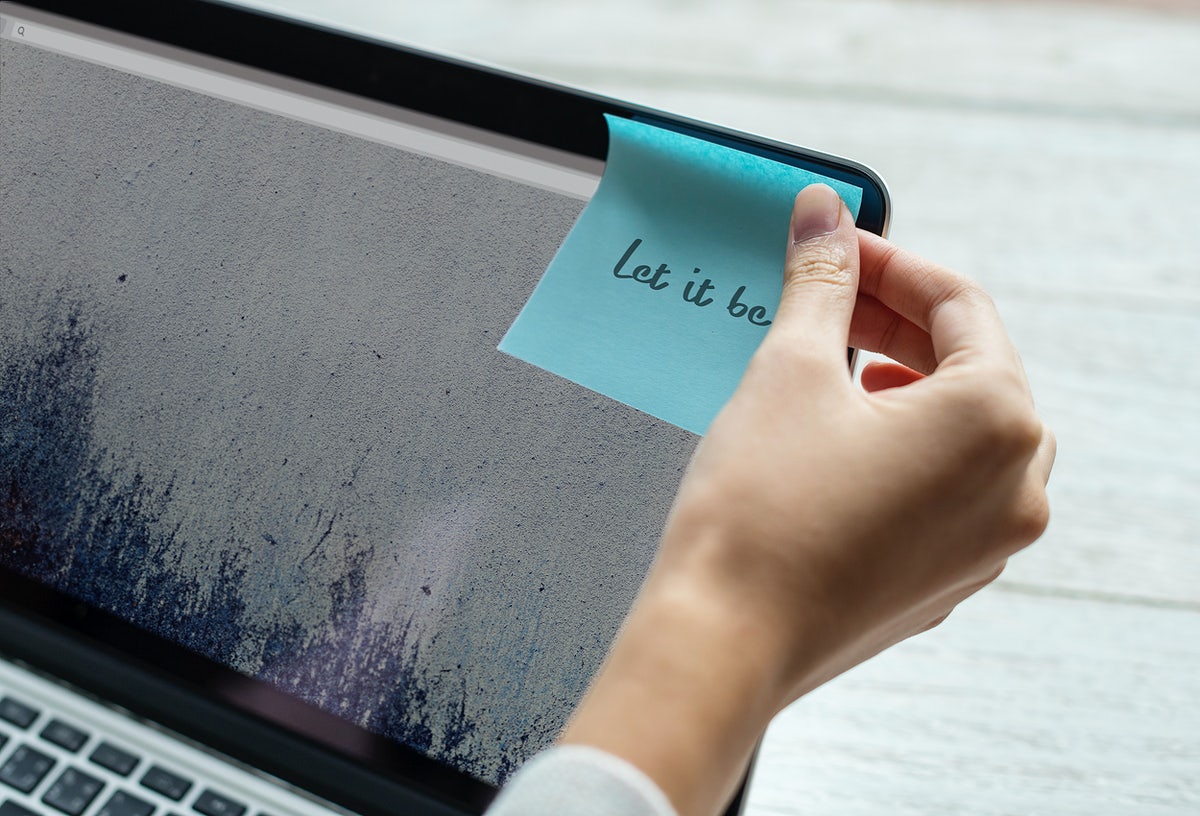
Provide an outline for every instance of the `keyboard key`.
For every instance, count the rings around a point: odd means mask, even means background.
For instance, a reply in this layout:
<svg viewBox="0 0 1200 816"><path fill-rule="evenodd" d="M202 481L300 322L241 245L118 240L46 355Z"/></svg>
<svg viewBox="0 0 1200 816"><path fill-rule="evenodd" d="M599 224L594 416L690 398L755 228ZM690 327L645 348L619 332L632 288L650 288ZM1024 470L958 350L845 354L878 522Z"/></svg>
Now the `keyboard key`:
<svg viewBox="0 0 1200 816"><path fill-rule="evenodd" d="M54 761L51 757L25 745L19 745L0 768L0 781L24 793L30 793L52 769Z"/></svg>
<svg viewBox="0 0 1200 816"><path fill-rule="evenodd" d="M0 701L0 718L22 729L28 728L36 719L40 712L36 709L10 696L5 696Z"/></svg>
<svg viewBox="0 0 1200 816"><path fill-rule="evenodd" d="M7 743L10 738L5 734L0 731L0 750L2 750Z"/></svg>
<svg viewBox="0 0 1200 816"><path fill-rule="evenodd" d="M145 787L175 801L180 801L193 784L190 780L186 779L159 766L154 765L143 775L140 784Z"/></svg>
<svg viewBox="0 0 1200 816"><path fill-rule="evenodd" d="M149 816L154 810L154 805L119 789L109 799L94 816Z"/></svg>
<svg viewBox="0 0 1200 816"><path fill-rule="evenodd" d="M104 786L104 782L77 769L67 768L50 787L42 799L43 802L70 816L79 816L91 803Z"/></svg>
<svg viewBox="0 0 1200 816"><path fill-rule="evenodd" d="M42 730L40 736L44 739L71 752L77 752L87 741L89 737L88 733L58 719L54 719Z"/></svg>
<svg viewBox="0 0 1200 816"><path fill-rule="evenodd" d="M204 816L243 816L247 810L246 806L211 790L205 790L197 798L193 805L193 809Z"/></svg>
<svg viewBox="0 0 1200 816"><path fill-rule="evenodd" d="M102 742L90 755L90 761L121 776L128 776L140 761L139 757L108 742Z"/></svg>
<svg viewBox="0 0 1200 816"><path fill-rule="evenodd" d="M37 813L13 801L9 800L0 804L0 816L40 816Z"/></svg>

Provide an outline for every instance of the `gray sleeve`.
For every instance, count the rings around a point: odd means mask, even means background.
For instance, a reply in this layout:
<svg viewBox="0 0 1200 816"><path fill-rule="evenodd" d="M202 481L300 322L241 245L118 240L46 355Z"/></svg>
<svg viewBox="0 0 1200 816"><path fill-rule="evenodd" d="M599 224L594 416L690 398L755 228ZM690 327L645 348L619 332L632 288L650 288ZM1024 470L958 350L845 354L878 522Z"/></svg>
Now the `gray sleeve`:
<svg viewBox="0 0 1200 816"><path fill-rule="evenodd" d="M557 746L537 755L520 769L503 789L485 816L677 816L668 799L650 778L628 762L600 750L583 746Z"/></svg>

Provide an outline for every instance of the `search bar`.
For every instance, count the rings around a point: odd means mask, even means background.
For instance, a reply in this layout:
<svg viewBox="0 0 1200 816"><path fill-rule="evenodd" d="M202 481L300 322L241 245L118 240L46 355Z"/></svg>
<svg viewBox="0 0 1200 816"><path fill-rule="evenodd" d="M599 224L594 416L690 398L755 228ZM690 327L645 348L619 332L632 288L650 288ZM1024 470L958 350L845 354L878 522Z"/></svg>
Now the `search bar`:
<svg viewBox="0 0 1200 816"><path fill-rule="evenodd" d="M7 15L0 15L0 38L11 39L16 39L23 38L26 33L28 23L22 20L19 20Z"/></svg>
<svg viewBox="0 0 1200 816"><path fill-rule="evenodd" d="M87 40L43 26L37 23L14 17L5 17L0 27L3 38L16 42L22 42L59 51L77 52L82 44Z"/></svg>

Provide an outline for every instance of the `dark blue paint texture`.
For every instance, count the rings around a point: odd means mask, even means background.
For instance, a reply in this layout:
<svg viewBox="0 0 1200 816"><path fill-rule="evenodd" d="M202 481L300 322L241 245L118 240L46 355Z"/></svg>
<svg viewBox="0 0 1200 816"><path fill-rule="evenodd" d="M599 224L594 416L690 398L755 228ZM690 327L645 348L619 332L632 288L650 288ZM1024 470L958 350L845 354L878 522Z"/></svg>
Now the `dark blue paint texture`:
<svg viewBox="0 0 1200 816"><path fill-rule="evenodd" d="M0 371L0 465L5 511L0 520L0 556L5 564L30 577L118 615L218 661L228 660L241 634L236 586L242 572L232 563L216 563L213 573L220 578L207 587L178 578L169 567L178 530L163 531L157 522L163 506L170 499L171 485L150 486L137 474L127 484L118 484L102 465L108 453L91 445L92 409L98 353L79 305L70 305L56 318L46 319L39 343L9 357ZM201 617L187 614L205 594L210 598ZM133 574L146 576L143 582L128 580Z"/></svg>
<svg viewBox="0 0 1200 816"><path fill-rule="evenodd" d="M241 595L247 575L227 546L204 578L183 578L171 567L185 532L162 523L163 512L172 499L172 484L151 485L135 468L132 476L120 480L108 466L109 452L93 441L92 413L99 354L92 327L76 303L45 319L39 340L6 357L0 373L0 563L228 666L245 639L259 641L263 658L260 679L384 735L436 756L483 779L502 780L513 770L514 760L485 759L472 747L463 680L451 671L426 675L411 619L396 631L379 631L348 646L338 633L361 631L366 571L374 553L371 547L348 548L348 567L329 589L335 612L325 635L314 640L294 622L271 625L245 619ZM446 700L446 683L459 702L448 711L431 712L427 703L434 685ZM338 514L325 512L328 519L316 546L327 545ZM279 546L274 537L266 532L255 546ZM435 728L442 734L435 746Z"/></svg>

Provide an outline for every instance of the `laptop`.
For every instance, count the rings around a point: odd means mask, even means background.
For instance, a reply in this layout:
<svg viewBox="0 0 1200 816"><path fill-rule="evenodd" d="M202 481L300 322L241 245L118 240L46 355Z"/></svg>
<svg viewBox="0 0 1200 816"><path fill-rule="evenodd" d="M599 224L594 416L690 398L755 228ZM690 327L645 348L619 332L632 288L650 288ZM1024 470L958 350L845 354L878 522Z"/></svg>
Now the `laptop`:
<svg viewBox="0 0 1200 816"><path fill-rule="evenodd" d="M497 350L499 343L603 178L608 141L605 116L642 121L827 176L862 189L859 226L883 233L888 195L874 174L854 163L407 47L216 2L30 2L0 6L0 816L287 816L291 814L479 814L522 761L551 743L601 661L644 574L696 434Z"/></svg>

